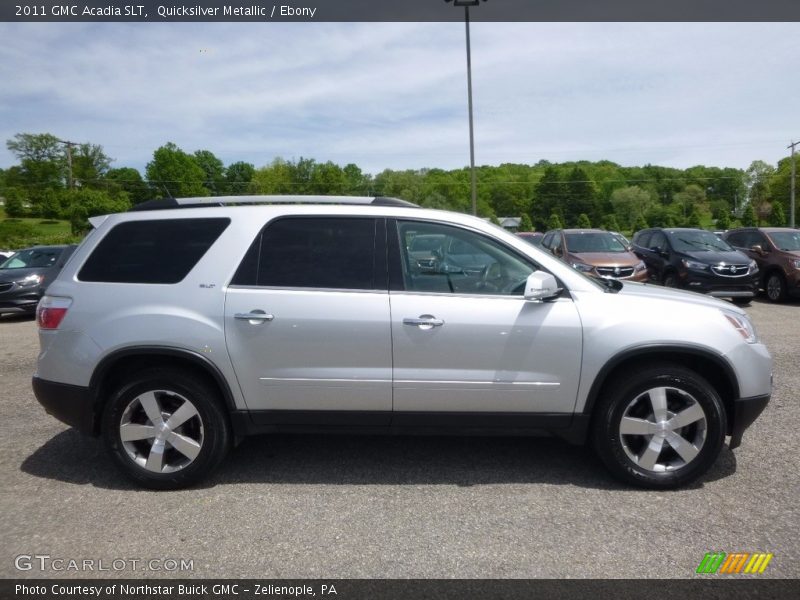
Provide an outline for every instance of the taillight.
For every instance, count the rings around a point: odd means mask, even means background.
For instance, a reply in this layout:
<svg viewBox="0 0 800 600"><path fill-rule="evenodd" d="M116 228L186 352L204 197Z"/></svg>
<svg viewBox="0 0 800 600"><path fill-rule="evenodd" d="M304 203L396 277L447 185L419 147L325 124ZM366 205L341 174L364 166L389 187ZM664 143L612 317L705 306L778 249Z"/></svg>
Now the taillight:
<svg viewBox="0 0 800 600"><path fill-rule="evenodd" d="M40 329L53 330L58 328L66 314L72 302L71 298L48 296L44 296L40 301L37 307L37 322Z"/></svg>

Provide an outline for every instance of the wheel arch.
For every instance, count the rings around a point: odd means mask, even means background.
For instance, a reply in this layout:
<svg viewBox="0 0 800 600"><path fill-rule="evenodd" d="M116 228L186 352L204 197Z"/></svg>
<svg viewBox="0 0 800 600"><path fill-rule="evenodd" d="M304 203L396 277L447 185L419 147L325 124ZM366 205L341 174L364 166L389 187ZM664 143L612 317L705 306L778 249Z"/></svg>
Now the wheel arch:
<svg viewBox="0 0 800 600"><path fill-rule="evenodd" d="M611 358L599 371L590 388L582 414L588 420L593 417L597 403L607 385L614 380L616 376L644 364L662 362L680 365L697 373L708 381L717 392L722 400L726 412L727 422L727 433L731 434L735 413L734 402L740 395L739 385L733 368L725 358L706 349L687 345L648 345L625 350Z"/></svg>
<svg viewBox="0 0 800 600"><path fill-rule="evenodd" d="M170 368L179 368L196 374L215 387L224 401L224 407L229 416L236 408L233 393L219 368L208 358L198 353L180 348L156 346L137 346L118 350L103 358L95 369L90 380L89 389L93 399L93 432L99 435L103 408L115 382L134 372L153 367Z"/></svg>

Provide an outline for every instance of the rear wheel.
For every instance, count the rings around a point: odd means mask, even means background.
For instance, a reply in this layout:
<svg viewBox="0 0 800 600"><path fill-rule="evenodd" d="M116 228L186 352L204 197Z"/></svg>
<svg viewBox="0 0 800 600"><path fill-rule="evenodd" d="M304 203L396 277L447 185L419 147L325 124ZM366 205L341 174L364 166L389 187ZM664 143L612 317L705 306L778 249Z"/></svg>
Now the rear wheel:
<svg viewBox="0 0 800 600"><path fill-rule="evenodd" d="M772 302L782 302L786 300L787 290L786 282L782 274L778 272L772 272L766 277L765 287L767 298Z"/></svg>
<svg viewBox="0 0 800 600"><path fill-rule="evenodd" d="M218 395L200 379L180 370L164 369L149 369L141 373L118 389L109 400L103 415L103 433L106 444L115 460L125 473L140 485L155 489L175 489L189 486L203 479L222 462L230 444L230 429Z"/></svg>
<svg viewBox="0 0 800 600"><path fill-rule="evenodd" d="M644 487L660 489L676 488L694 480L707 471L716 460L724 442L726 427L726 416L720 397L707 381L692 371L677 365L655 362L634 375L618 378L607 387L597 411L592 433L594 445L600 457L612 473L625 482Z"/></svg>

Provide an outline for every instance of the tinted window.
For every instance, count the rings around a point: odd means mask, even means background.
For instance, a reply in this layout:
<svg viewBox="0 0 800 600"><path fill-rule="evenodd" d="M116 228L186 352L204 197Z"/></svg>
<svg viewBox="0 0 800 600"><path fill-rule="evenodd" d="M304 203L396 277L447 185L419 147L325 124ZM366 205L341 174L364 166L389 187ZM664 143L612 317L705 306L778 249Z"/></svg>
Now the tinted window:
<svg viewBox="0 0 800 600"><path fill-rule="evenodd" d="M779 249L785 251L800 251L800 232L794 231L783 231L781 232L772 232L769 234L775 246Z"/></svg>
<svg viewBox="0 0 800 600"><path fill-rule="evenodd" d="M400 221L398 225L404 289L409 291L466 294L497 295L523 295L526 277L535 270L533 266L509 249L489 238L477 233L459 228L431 223ZM427 252L416 251L418 238L430 238L435 236L443 240L442 248Z"/></svg>
<svg viewBox="0 0 800 600"><path fill-rule="evenodd" d="M722 240L713 233L706 231L697 231L688 230L684 231L674 231L670 234L673 245L676 251L683 252L726 251L731 251L732 247L726 242Z"/></svg>
<svg viewBox="0 0 800 600"><path fill-rule="evenodd" d="M586 232L582 233L565 233L567 245L569 252L579 253L590 252L627 252L626 248L617 237L607 232Z"/></svg>
<svg viewBox="0 0 800 600"><path fill-rule="evenodd" d="M745 243L746 232L738 232L730 234L725 238L727 242L733 246L743 248Z"/></svg>
<svg viewBox="0 0 800 600"><path fill-rule="evenodd" d="M376 220L367 218L316 218L284 218L269 224L256 240L244 259L232 282L235 285L249 285L302 288L359 289L375 289L376 227Z"/></svg>
<svg viewBox="0 0 800 600"><path fill-rule="evenodd" d="M668 249L666 237L662 232L658 231L652 233L648 246L651 249L656 249L659 251L667 251Z"/></svg>
<svg viewBox="0 0 800 600"><path fill-rule="evenodd" d="M634 236L634 243L639 246L643 248L649 248L649 242L652 235L652 231L646 231L638 233Z"/></svg>
<svg viewBox="0 0 800 600"><path fill-rule="evenodd" d="M193 219L149 220L133 221L118 224L101 240L79 272L78 278L83 281L102 282L173 284L181 281L192 269L229 224L230 220L226 218L199 218Z"/></svg>
<svg viewBox="0 0 800 600"><path fill-rule="evenodd" d="M4 262L0 264L0 268L5 269L28 268L47 268L55 265L57 260L62 253L62 248L33 248L15 253Z"/></svg>

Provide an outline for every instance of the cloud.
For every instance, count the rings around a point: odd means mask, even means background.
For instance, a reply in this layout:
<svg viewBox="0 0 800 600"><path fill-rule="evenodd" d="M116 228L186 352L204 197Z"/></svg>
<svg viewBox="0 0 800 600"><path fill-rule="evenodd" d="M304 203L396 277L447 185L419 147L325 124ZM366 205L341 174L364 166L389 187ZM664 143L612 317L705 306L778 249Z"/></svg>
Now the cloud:
<svg viewBox="0 0 800 600"><path fill-rule="evenodd" d="M372 173L386 168L459 167L468 163L464 29L461 23L278 24L0 24L0 62L0 136L7 140L17 132L50 132L67 139L100 143L119 165L143 169L157 147L171 140L186 150L209 149L227 163L243 159L261 166L278 156L356 163ZM694 164L746 167L754 158L777 162L791 136L800 136L796 106L800 93L800 78L795 77L798 24L622 24L474 23L472 29L476 153L477 163L611 159L624 164L656 163L684 167ZM0 167L15 163L13 155L2 150Z"/></svg>

